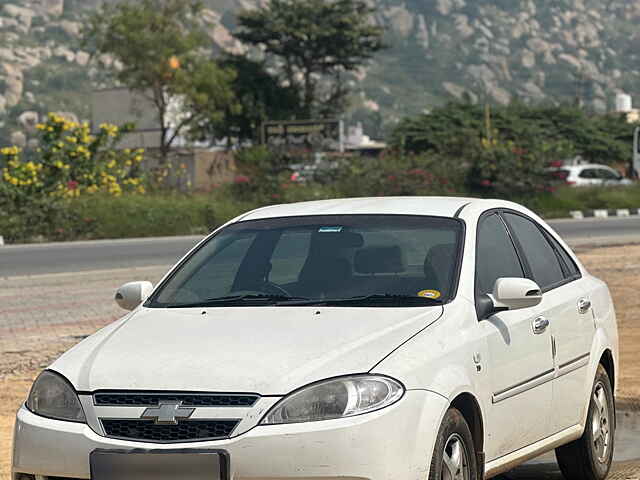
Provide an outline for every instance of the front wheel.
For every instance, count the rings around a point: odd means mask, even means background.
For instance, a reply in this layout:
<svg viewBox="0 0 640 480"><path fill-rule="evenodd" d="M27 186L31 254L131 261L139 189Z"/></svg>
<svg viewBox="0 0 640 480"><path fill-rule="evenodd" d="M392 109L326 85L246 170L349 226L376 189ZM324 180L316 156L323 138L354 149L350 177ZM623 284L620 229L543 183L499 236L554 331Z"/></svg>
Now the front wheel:
<svg viewBox="0 0 640 480"><path fill-rule="evenodd" d="M478 480L476 451L468 424L460 412L456 408L451 408L446 413L439 431L430 467L429 480Z"/></svg>
<svg viewBox="0 0 640 480"><path fill-rule="evenodd" d="M607 477L612 463L614 446L615 424L615 407L612 389L608 374L603 367L599 364L591 396L585 431L581 438L569 444L556 449L556 457L564 477L568 480L603 480Z"/></svg>

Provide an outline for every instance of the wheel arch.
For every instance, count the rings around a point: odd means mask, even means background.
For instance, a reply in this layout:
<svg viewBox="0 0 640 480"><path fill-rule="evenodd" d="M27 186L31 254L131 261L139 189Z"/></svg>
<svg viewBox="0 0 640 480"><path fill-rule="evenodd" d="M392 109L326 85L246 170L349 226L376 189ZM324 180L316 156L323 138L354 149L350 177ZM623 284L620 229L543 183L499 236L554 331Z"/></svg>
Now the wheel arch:
<svg viewBox="0 0 640 480"><path fill-rule="evenodd" d="M484 422L480 405L476 398L469 392L464 392L457 395L451 403L449 407L456 408L462 414L470 428L476 451L478 453L484 452Z"/></svg>
<svg viewBox="0 0 640 480"><path fill-rule="evenodd" d="M615 392L616 379L615 364L612 351L607 348L602 354L598 363L603 366L609 377L611 384L612 391Z"/></svg>

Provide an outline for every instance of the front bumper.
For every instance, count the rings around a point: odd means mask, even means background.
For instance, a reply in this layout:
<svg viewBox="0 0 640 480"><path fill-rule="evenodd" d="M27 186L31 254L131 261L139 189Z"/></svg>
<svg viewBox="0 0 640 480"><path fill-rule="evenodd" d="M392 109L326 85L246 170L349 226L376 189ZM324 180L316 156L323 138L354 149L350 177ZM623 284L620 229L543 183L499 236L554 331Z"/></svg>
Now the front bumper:
<svg viewBox="0 0 640 480"><path fill-rule="evenodd" d="M100 436L86 425L47 419L33 414L23 407L18 412L15 430L12 472L47 476L89 479L89 454L96 449L175 449L179 448L224 449L230 454L231 478L235 480L279 479L319 479L422 480L427 477L436 435L448 401L443 397L430 391L407 391L402 400L390 407L376 412L344 419L286 425L259 426L235 438L217 441L164 445L111 439Z"/></svg>

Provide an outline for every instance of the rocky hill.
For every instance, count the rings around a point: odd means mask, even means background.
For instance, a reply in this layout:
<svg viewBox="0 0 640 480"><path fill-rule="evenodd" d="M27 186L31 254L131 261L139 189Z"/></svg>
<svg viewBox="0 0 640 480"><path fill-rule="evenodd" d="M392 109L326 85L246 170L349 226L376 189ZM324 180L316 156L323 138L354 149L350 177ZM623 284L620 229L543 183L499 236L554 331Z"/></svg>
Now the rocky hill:
<svg viewBox="0 0 640 480"><path fill-rule="evenodd" d="M640 20L640 2L627 0L370 0L379 8L375 21L386 26L389 49L351 79L355 90L351 117L365 121L374 130L381 122L389 125L403 115L414 114L451 99L505 103L518 99L524 101L574 101L577 97L589 108L600 112L610 108L614 94L622 90L634 94L640 78L640 31L635 27ZM92 60L81 45L80 34L87 12L101 0L0 0L0 143L25 143L37 118L47 111L69 112L81 118L89 118L89 91L110 85L103 69L114 61L107 56ZM231 37L237 9L250 7L260 0L206 0L208 8L203 16L212 40L218 48L241 51L242 47Z"/></svg>

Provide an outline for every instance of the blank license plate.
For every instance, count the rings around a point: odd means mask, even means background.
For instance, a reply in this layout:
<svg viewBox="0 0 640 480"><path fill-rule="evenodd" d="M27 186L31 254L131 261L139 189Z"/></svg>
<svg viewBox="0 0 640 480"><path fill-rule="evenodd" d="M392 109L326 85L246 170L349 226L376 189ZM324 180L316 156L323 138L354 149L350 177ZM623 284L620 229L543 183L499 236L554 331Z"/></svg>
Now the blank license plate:
<svg viewBox="0 0 640 480"><path fill-rule="evenodd" d="M177 450L153 451L133 450L129 451L97 450L90 454L91 480L228 480L228 455L225 451L214 450Z"/></svg>

